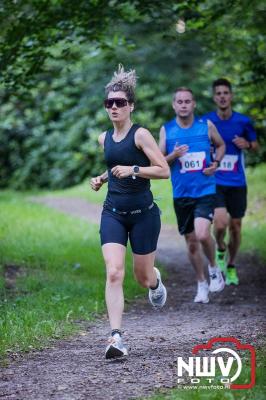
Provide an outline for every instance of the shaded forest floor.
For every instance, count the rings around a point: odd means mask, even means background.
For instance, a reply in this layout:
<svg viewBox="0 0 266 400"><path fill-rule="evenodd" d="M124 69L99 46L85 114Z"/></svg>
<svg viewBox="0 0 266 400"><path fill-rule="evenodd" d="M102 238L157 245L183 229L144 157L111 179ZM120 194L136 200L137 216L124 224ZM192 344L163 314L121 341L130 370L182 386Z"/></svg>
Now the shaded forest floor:
<svg viewBox="0 0 266 400"><path fill-rule="evenodd" d="M166 306L160 311L153 310L146 298L127 304L123 321L124 339L131 350L128 358L124 360L105 361L104 352L109 331L109 326L106 314L94 323L77 322L80 326L79 334L66 340L54 341L50 348L32 352L10 361L8 367L1 368L0 391L0 399L33 400L83 400L92 399L96 400L109 399L123 400L149 396L157 390L163 390L177 385L176 365L178 356L190 357L192 347L215 337L235 337L243 343L253 344L257 350L263 345L263 335L266 329L266 270L254 254L241 254L238 258L240 283L237 287L226 287L223 292L210 295L210 304L193 304L196 287L194 274L187 258L184 240L178 236L176 227L163 226L157 253L157 260L164 265L168 273L168 278L165 282L168 290L168 300ZM101 207L90 204L80 199L46 198L38 199L44 204L88 221L98 223Z"/></svg>

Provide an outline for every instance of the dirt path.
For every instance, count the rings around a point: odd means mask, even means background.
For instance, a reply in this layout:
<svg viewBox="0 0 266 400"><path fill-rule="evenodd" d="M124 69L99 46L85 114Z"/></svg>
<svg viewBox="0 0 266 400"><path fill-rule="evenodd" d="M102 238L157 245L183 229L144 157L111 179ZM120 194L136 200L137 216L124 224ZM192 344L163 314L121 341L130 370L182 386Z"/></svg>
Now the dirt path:
<svg viewBox="0 0 266 400"><path fill-rule="evenodd" d="M192 300L195 292L195 283L191 267L186 256L183 240L177 236L176 228L163 227L158 250L158 260L164 263L171 278L166 284L168 289L168 301L164 309L158 312L152 310L147 300L142 299L127 308L123 319L124 339L131 348L130 357L126 360L104 361L103 354L109 329L108 320L104 317L92 326L81 325L80 334L67 340L57 341L51 348L26 354L22 359L13 361L9 366L1 371L0 390L0 399L33 400L101 400L106 399L127 400L150 395L157 390L176 386L176 364L177 356L189 356L194 345L205 342L216 336L233 336L245 343L250 343L257 348L263 343L261 338L266 326L266 283L265 270L254 255L246 254L239 257L241 284L237 287L226 287L223 292L212 296L209 305L194 304ZM89 204L83 200L42 198L42 203L89 221L98 222L101 207Z"/></svg>

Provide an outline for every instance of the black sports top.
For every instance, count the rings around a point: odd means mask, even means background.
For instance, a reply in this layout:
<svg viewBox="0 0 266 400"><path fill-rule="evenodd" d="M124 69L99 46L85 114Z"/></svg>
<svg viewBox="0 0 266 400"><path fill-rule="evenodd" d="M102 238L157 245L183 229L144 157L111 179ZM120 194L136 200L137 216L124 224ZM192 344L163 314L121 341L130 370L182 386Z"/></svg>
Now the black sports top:
<svg viewBox="0 0 266 400"><path fill-rule="evenodd" d="M150 166L150 161L149 159L142 150L138 149L135 143L135 133L140 126L141 125L133 124L126 136L126 137L119 142L114 142L113 137L114 129L111 129L106 132L104 144L104 150L105 158L108 170L108 191L105 203L111 207L115 207L117 210L128 211L149 206L153 202L153 197L150 188L150 180L145 178L137 177L133 180L131 176L124 178L118 178L111 173L112 168L117 165L133 166L136 165L144 167Z"/></svg>

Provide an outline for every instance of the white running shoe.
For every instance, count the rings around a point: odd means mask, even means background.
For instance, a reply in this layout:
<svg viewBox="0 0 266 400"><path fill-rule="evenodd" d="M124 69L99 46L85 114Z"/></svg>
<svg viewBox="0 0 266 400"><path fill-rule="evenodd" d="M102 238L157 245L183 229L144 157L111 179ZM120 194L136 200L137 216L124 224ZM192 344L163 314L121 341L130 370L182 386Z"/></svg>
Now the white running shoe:
<svg viewBox="0 0 266 400"><path fill-rule="evenodd" d="M115 334L115 335L109 338L109 344L106 348L105 353L105 357L106 359L110 359L120 357L126 356L128 355L128 351L124 344L123 343L121 336L119 334Z"/></svg>
<svg viewBox="0 0 266 400"><path fill-rule="evenodd" d="M212 292L219 292L223 290L225 286L225 282L222 273L218 267L214 268L211 268L209 265L209 274L210 278L209 291Z"/></svg>
<svg viewBox="0 0 266 400"><path fill-rule="evenodd" d="M194 302L199 303L208 303L209 301L208 292L209 294L209 287L207 281L199 282L198 280L197 293L194 299Z"/></svg>
<svg viewBox="0 0 266 400"><path fill-rule="evenodd" d="M163 307L166 301L167 297L167 291L165 287L162 282L161 277L159 270L155 267L154 268L156 272L157 278L159 282L158 288L153 290L151 289L149 289L149 299L151 303L154 307L158 309Z"/></svg>

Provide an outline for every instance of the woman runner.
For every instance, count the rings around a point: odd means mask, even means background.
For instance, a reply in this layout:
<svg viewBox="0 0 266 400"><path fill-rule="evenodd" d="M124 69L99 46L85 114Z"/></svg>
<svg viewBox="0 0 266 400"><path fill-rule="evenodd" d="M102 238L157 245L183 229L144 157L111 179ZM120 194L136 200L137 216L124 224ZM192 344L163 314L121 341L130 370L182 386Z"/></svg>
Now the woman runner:
<svg viewBox="0 0 266 400"><path fill-rule="evenodd" d="M106 265L106 288L105 295L111 330L111 336L104 356L109 359L128 355L128 351L122 340L121 324L124 306L123 283L125 271L125 258L127 242L129 238L133 255L133 265L135 277L141 286L149 289L149 299L154 308L160 308L165 304L167 296L166 289L161 280L160 272L154 265L156 248L161 225L159 207L154 203L152 193L150 189L150 179L167 179L169 175L169 168L152 135L148 130L132 122L131 114L134 109L134 91L136 84L136 75L134 69L126 72L121 64L110 82L106 87L106 97L104 104L106 110L113 125L113 128L101 133L98 140L104 151L107 170L102 175L92 178L90 183L93 190L98 191L104 183L108 181L108 191L104 204L101 218L100 233L103 257Z"/></svg>

